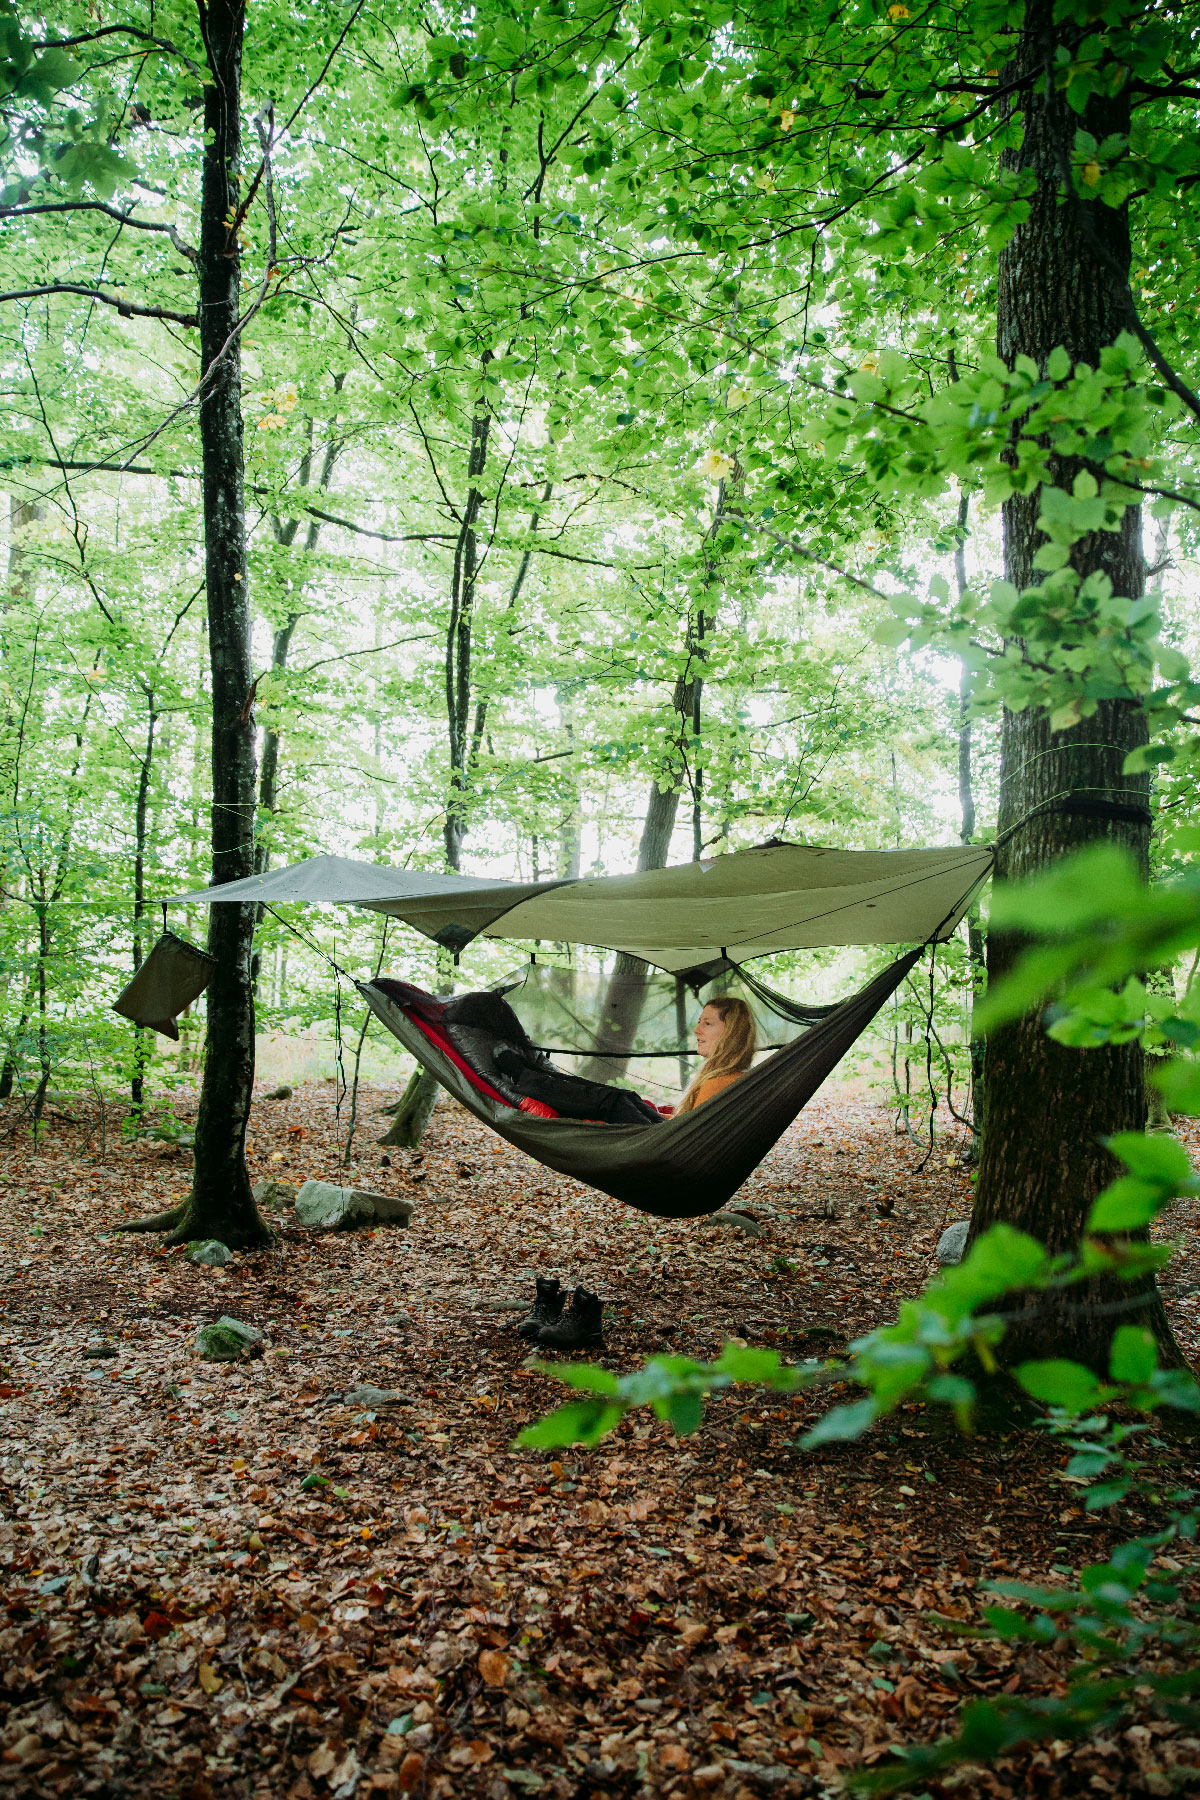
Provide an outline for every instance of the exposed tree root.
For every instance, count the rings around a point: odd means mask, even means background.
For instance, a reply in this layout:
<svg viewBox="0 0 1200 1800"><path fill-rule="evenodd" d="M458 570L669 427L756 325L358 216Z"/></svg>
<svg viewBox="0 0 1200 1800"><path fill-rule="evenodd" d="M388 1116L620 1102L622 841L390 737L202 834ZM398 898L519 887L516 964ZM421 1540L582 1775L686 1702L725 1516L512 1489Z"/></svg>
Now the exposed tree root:
<svg viewBox="0 0 1200 1800"><path fill-rule="evenodd" d="M171 1230L180 1224L186 1211L188 1202L184 1201L172 1208L144 1219L124 1222L116 1226L115 1230L120 1233L150 1233Z"/></svg>
<svg viewBox="0 0 1200 1800"><path fill-rule="evenodd" d="M232 1250L260 1249L271 1246L276 1240L275 1234L263 1223L257 1228L242 1228L220 1234L219 1240ZM201 1234L191 1227L185 1217L165 1240L165 1247L175 1247L196 1241Z"/></svg>

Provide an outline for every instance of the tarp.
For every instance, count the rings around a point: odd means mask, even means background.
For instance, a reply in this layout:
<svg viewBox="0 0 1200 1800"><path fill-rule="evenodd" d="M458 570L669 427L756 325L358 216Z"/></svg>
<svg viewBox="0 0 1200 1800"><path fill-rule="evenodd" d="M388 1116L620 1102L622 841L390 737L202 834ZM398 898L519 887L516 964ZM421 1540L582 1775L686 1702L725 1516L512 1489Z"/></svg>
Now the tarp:
<svg viewBox="0 0 1200 1800"><path fill-rule="evenodd" d="M330 856L174 898L174 903L323 901L359 905L397 917L445 947L458 951L476 937L582 943L625 952L671 972L683 972L722 956L736 964L777 951L819 946L915 943L950 936L991 867L991 848L955 846L920 850L860 851L780 844L750 849L650 873L526 884L395 869Z"/></svg>

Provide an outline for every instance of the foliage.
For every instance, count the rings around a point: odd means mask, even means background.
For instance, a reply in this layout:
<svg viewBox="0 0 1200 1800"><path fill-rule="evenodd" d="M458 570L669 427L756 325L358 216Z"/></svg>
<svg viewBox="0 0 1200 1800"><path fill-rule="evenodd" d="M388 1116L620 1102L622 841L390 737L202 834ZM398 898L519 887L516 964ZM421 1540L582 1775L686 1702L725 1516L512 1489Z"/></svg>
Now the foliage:
<svg viewBox="0 0 1200 1800"><path fill-rule="evenodd" d="M899 1766L855 1774L854 1791L882 1794L917 1785L964 1761L985 1761L1030 1738L1081 1736L1119 1720L1141 1694L1172 1718L1198 1718L1197 1627L1180 1609L1179 1587L1153 1570L1155 1558L1175 1547L1189 1554L1200 1524L1192 1490L1163 1488L1144 1422L1162 1410L1200 1417L1200 1386L1183 1368L1161 1367L1153 1333L1135 1322L1114 1330L1106 1375L1066 1357L1020 1362L1006 1373L1045 1413L1043 1423L1072 1451L1066 1474L1086 1484L1089 1511L1137 1502L1160 1513L1156 1528L1120 1543L1105 1562L1084 1567L1075 1589L992 1582L988 1590L1010 1603L984 1609L991 1634L1070 1649L1076 1658L1063 1696L1034 1702L1013 1695L969 1704L950 1739L904 1751ZM800 1441L804 1449L862 1437L880 1418L913 1401L950 1408L962 1429L970 1429L979 1398L977 1369L993 1375L1002 1369L1006 1324L1026 1307L1100 1277L1130 1292L1169 1257L1169 1247L1148 1242L1147 1229L1176 1196L1200 1193L1188 1155L1174 1139L1132 1132L1115 1135L1107 1146L1125 1169L1094 1202L1077 1255L1052 1256L1033 1238L1000 1224L979 1236L962 1261L901 1307L896 1321L851 1344L847 1361L786 1366L775 1352L730 1344L713 1364L662 1356L624 1377L599 1368L547 1369L591 1397L569 1403L523 1433L520 1442L543 1448L600 1441L629 1410L645 1405L680 1433L700 1426L705 1395L741 1382L790 1393L849 1381L864 1397L833 1406ZM987 1021L1015 1016L1052 991L1064 990L1051 1030L1078 1044L1109 1040L1120 1029L1095 1004L1116 979L1199 942L1190 877L1147 894L1125 862L1108 852L1091 852L996 897L992 920L1050 941L1032 949L985 1002ZM1158 1078L1174 1105L1200 1111L1194 1064L1174 1063ZM1174 1017L1159 1016L1159 1040L1180 1041Z"/></svg>
<svg viewBox="0 0 1200 1800"><path fill-rule="evenodd" d="M1139 1499L1161 1511L1157 1529L1119 1543L1106 1561L1082 1568L1075 1588L992 1581L986 1590L1010 1603L985 1607L987 1634L1072 1649L1077 1659L1062 1697L1033 1701L1012 1695L966 1705L953 1737L902 1751L900 1764L852 1775L852 1792L887 1793L918 1785L965 1761L987 1761L1027 1739L1082 1736L1115 1722L1135 1704L1135 1694L1153 1699L1169 1717L1194 1722L1199 1715L1198 1626L1179 1611L1179 1587L1153 1571L1155 1558L1174 1548L1189 1556L1200 1522L1192 1489L1164 1490L1153 1459L1135 1455L1147 1418L1162 1410L1200 1417L1200 1387L1185 1370L1160 1368L1156 1343L1144 1326L1125 1324L1114 1332L1107 1379L1067 1358L1020 1363L1009 1372L1024 1393L1047 1409L1043 1422L1072 1452L1066 1473L1086 1484L1089 1511ZM995 1373L1002 1364L1005 1297L1053 1292L1103 1271L1131 1281L1165 1260L1166 1252L1118 1234L1138 1231L1179 1193L1200 1189L1178 1144L1128 1133L1111 1144L1129 1170L1096 1201L1080 1256L1050 1258L1036 1241L1001 1225L975 1241L965 1259L900 1308L898 1321L851 1344L848 1361L786 1365L775 1351L730 1343L713 1363L660 1355L623 1377L600 1367L544 1364L542 1369L589 1397L569 1402L520 1434L519 1443L541 1449L597 1444L631 1410L645 1406L681 1434L701 1425L705 1396L740 1383L788 1394L849 1381L865 1390L865 1398L836 1405L799 1441L804 1449L862 1437L878 1419L913 1401L950 1408L966 1430L978 1401L978 1379L963 1371L972 1363Z"/></svg>

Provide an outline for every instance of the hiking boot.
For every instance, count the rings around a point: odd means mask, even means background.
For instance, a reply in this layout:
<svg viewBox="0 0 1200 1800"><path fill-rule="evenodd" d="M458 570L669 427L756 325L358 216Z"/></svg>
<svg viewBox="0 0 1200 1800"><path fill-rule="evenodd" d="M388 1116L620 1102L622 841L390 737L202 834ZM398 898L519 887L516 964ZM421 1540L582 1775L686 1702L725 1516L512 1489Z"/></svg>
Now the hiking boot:
<svg viewBox="0 0 1200 1800"><path fill-rule="evenodd" d="M569 1304L557 1321L546 1325L539 1331L536 1341L539 1347L563 1351L600 1346L602 1341L603 1303L600 1298L582 1286L577 1286Z"/></svg>
<svg viewBox="0 0 1200 1800"><path fill-rule="evenodd" d="M536 1277L536 1294L531 1311L517 1328L519 1336L531 1342L537 1340L542 1329L558 1321L562 1314L567 1297L557 1278Z"/></svg>

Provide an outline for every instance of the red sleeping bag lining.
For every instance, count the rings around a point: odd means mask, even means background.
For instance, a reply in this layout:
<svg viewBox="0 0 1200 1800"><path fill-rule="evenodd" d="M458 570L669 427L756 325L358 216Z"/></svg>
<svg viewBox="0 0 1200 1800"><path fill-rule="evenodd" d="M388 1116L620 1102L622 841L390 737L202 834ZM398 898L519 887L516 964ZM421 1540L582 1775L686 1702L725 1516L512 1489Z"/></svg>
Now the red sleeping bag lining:
<svg viewBox="0 0 1200 1800"><path fill-rule="evenodd" d="M464 1059L435 1024L428 1017L421 1017L413 1008L406 1008L407 1014L423 1033L466 1077L475 1089L489 1099L507 1107L512 1107L513 1103L503 1095ZM530 1098L520 1100L518 1109L528 1114L548 1118L556 1118L560 1116L555 1109L544 1103Z"/></svg>

